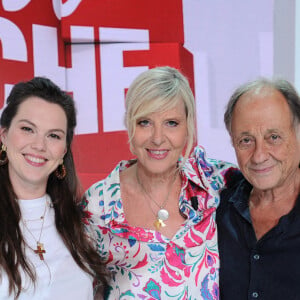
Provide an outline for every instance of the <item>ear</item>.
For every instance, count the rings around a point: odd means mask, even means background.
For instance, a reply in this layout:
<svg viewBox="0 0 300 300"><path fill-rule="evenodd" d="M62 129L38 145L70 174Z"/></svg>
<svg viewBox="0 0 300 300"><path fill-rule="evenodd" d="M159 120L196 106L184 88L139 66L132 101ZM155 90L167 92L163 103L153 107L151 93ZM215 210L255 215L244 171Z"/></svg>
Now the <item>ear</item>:
<svg viewBox="0 0 300 300"><path fill-rule="evenodd" d="M0 141L3 143L1 144L6 144L7 133L7 129L2 127L0 129Z"/></svg>

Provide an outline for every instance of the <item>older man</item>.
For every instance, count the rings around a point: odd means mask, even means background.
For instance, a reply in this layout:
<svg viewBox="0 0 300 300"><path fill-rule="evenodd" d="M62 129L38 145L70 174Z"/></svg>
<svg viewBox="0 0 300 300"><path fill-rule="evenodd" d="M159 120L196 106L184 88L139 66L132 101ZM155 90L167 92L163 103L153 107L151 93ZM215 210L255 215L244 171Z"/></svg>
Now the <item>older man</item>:
<svg viewBox="0 0 300 300"><path fill-rule="evenodd" d="M238 163L243 175L235 181L233 185L222 193L221 202L217 212L217 218L219 234L219 246L221 263L220 276L221 300L252 299L277 300L300 300L300 171L299 167L300 159L300 100L293 86L284 80L272 81L261 79L242 86L236 90L229 101L225 115L225 123L231 137L236 154Z"/></svg>

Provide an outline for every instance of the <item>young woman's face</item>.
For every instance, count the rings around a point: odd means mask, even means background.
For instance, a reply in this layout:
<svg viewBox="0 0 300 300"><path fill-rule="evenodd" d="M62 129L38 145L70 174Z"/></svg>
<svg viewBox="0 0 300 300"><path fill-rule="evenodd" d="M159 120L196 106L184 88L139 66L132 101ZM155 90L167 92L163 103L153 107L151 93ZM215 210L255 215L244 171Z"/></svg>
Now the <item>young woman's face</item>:
<svg viewBox="0 0 300 300"><path fill-rule="evenodd" d="M67 119L64 111L58 104L50 103L38 97L30 97L19 105L17 113L13 119L9 128L1 130L1 138L2 142L7 148L9 176L16 194L21 197L24 190L29 191L31 190L45 192L48 178L51 173L63 162L63 158L67 148L66 142L67 128Z"/></svg>

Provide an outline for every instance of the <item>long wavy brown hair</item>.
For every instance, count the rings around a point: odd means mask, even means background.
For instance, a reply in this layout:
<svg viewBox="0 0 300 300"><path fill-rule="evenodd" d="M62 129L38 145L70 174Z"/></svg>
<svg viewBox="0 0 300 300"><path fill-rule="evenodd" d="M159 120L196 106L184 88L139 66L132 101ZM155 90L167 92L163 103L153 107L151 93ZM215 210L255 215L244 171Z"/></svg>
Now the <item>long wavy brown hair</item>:
<svg viewBox="0 0 300 300"><path fill-rule="evenodd" d="M74 131L76 124L76 112L74 102L71 96L64 92L49 79L41 77L36 77L31 80L26 82L20 82L14 86L7 100L6 106L1 116L0 123L1 127L8 130L18 110L20 104L30 97L33 96L39 97L48 102L58 104L65 112L67 119L67 151L64 157L64 163L67 173L66 177L62 180L57 178L54 173L49 175L46 192L50 195L55 212L55 222L58 233L60 235L75 261L82 270L93 276L102 289L107 285L107 274L104 266L92 243L86 235L82 221L83 216L79 206L82 191L76 174L71 147ZM21 217L20 208L16 199L17 198L9 178L8 169L8 163L0 167L0 276L2 277L4 273L8 276L9 282L9 294L13 293L17 299L22 289L21 268L34 283L36 280L36 275L31 265L27 260L24 251L25 242L19 224Z"/></svg>

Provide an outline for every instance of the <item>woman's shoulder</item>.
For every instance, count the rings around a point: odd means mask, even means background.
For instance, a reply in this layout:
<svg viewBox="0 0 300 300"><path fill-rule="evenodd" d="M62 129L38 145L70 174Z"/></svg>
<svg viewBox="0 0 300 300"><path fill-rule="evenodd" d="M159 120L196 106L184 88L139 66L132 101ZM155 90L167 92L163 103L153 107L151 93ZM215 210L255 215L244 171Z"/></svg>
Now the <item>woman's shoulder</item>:
<svg viewBox="0 0 300 300"><path fill-rule="evenodd" d="M213 175L213 173L231 168L237 169L237 166L232 163L219 159L211 158L207 156L206 151L202 146L196 146L183 166L187 167L185 166L191 167L195 169L199 169L199 168L204 171L205 175L208 177L212 175Z"/></svg>
<svg viewBox="0 0 300 300"><path fill-rule="evenodd" d="M133 161L131 160L124 160L119 162L107 177L96 182L89 187L85 193L87 197L91 197L92 196L97 195L101 197L103 190L107 189L109 190L113 188L115 186L120 184L120 173L125 170L129 168L132 165Z"/></svg>
<svg viewBox="0 0 300 300"><path fill-rule="evenodd" d="M91 212L95 212L110 210L110 208L114 206L118 203L117 207L121 206L120 183L120 173L128 169L135 161L125 161L125 160L118 163L117 165L107 177L95 183L90 187L89 187L85 193L83 201L81 206L83 210L87 210Z"/></svg>
<svg viewBox="0 0 300 300"><path fill-rule="evenodd" d="M231 175L235 173L239 173L238 167L234 164L220 159L216 159L208 157L205 150L202 146L196 146L191 154L189 158L184 165L184 169L191 174L195 173L195 177L200 179L203 184L207 187L213 185L215 190L218 190L228 184L227 181L230 180Z"/></svg>
<svg viewBox="0 0 300 300"><path fill-rule="evenodd" d="M212 158L207 155L206 151L203 146L197 145L193 150L188 160L191 163L195 163L200 164L203 168L207 166L208 167L223 168L230 167L237 168L236 165L230 162L225 161L221 159Z"/></svg>

